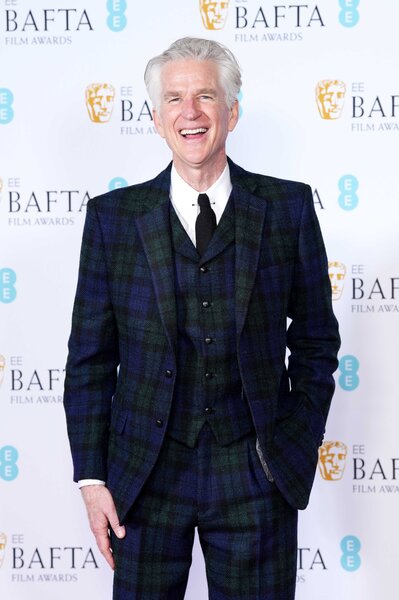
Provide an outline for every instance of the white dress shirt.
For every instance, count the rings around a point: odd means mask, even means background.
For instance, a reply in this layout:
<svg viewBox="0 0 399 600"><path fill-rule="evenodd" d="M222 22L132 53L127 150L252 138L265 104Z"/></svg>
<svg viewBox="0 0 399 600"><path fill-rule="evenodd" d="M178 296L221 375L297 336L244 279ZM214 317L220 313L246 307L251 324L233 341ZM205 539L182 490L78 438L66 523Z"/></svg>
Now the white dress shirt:
<svg viewBox="0 0 399 600"><path fill-rule="evenodd" d="M198 197L199 193L205 193L208 195L212 208L215 212L217 225L218 224L227 204L232 188L228 163L222 173L213 185L209 188L200 192L196 191L181 178L173 164L171 172L171 182L170 197L172 205L179 219L194 245L196 245L195 230L195 225L196 219L199 213Z"/></svg>
<svg viewBox="0 0 399 600"><path fill-rule="evenodd" d="M228 163L222 173L213 185L209 189L199 192L195 190L183 180L172 164L171 177L170 199L173 207L181 223L194 245L196 245L195 228L195 223L199 212L198 197L199 193L206 193L209 198L211 206L215 213L217 225L218 224L227 204L232 188ZM105 481L94 479L84 479L78 481L78 487L81 488L88 485L105 485Z"/></svg>

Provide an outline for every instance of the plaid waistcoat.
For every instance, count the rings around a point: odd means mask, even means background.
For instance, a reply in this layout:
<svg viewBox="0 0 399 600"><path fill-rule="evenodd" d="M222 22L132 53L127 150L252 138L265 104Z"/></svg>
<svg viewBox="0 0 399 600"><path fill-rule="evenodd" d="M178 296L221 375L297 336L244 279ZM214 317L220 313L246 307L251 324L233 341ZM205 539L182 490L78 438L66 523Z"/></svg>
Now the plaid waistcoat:
<svg viewBox="0 0 399 600"><path fill-rule="evenodd" d="M219 445L226 445L238 439L254 428L248 405L244 396L237 358L234 291L235 247L235 233L234 204L232 200L228 203L213 237L204 255L200 258L195 248L171 206L170 215L177 314L177 374L171 414L168 426L168 435L190 447L195 447L199 433L205 422L208 422Z"/></svg>

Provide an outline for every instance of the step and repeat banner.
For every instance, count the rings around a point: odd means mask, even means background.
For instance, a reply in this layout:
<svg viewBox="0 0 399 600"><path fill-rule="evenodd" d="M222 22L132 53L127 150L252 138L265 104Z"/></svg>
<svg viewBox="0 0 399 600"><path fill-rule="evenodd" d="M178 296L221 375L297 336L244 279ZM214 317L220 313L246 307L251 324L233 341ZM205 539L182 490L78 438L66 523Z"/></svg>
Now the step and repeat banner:
<svg viewBox="0 0 399 600"><path fill-rule="evenodd" d="M327 248L334 306L342 334L337 386L309 508L300 517L297 587L297 600L369 600L398 597L399 415L396 342L399 332L398 193L399 115L398 39L399 6L396 0L324 0L286 3L267 0L180 0L140 2L136 0L0 0L0 543L0 597L9 600L47 600L92 597L103 600L111 597L112 574L96 548L72 474L62 403L63 378L82 231L88 199L102 192L151 178L169 162L169 151L155 130L142 75L148 59L184 35L212 38L225 44L236 54L243 71L240 122L228 141L228 151L233 160L249 170L310 183ZM203 560L196 542L187 599L202 600L207 597Z"/></svg>

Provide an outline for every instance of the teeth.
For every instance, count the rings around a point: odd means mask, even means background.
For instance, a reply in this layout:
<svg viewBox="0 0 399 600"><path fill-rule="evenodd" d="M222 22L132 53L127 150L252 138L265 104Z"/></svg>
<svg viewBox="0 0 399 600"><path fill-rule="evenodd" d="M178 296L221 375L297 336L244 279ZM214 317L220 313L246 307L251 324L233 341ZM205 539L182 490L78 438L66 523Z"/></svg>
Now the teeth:
<svg viewBox="0 0 399 600"><path fill-rule="evenodd" d="M204 133L208 130L204 128L198 128L196 129L184 129L179 132L183 135L193 135L199 133Z"/></svg>

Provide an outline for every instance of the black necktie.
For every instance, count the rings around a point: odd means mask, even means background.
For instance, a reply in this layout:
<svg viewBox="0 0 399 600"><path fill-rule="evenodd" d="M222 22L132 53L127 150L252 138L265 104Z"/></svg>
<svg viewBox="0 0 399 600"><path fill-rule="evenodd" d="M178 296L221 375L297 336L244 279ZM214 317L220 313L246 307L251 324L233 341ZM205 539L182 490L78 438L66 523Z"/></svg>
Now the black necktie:
<svg viewBox="0 0 399 600"><path fill-rule="evenodd" d="M198 251L201 256L203 255L211 239L216 228L216 216L210 205L210 202L207 194L199 194L198 199L198 203L200 207L200 212L197 217L195 226L196 236L196 246Z"/></svg>

